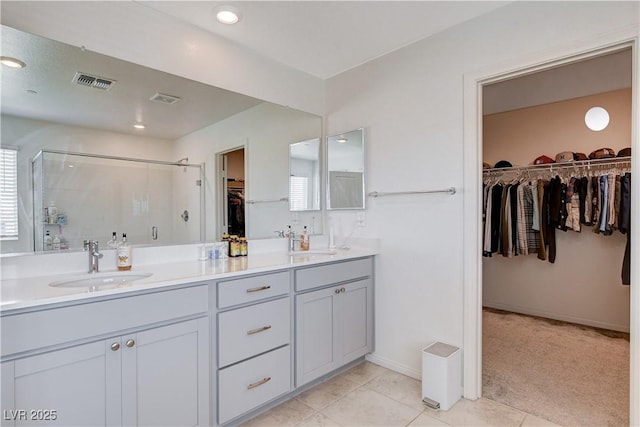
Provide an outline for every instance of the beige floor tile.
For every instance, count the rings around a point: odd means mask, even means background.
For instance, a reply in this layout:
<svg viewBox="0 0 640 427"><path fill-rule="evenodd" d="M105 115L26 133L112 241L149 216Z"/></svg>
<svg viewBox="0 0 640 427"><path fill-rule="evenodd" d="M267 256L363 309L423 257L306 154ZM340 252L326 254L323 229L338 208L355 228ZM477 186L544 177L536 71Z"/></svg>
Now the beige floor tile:
<svg viewBox="0 0 640 427"><path fill-rule="evenodd" d="M559 425L545 419L529 414L527 414L521 426L522 427L560 427Z"/></svg>
<svg viewBox="0 0 640 427"><path fill-rule="evenodd" d="M320 412L317 412L301 421L296 427L322 427L341 426L340 424L332 420L328 417Z"/></svg>
<svg viewBox="0 0 640 427"><path fill-rule="evenodd" d="M387 371L367 383L365 387L379 392L393 399L419 410L424 410L425 406L422 401L422 391L421 382L415 379L393 371Z"/></svg>
<svg viewBox="0 0 640 427"><path fill-rule="evenodd" d="M406 426L422 412L394 400L375 391L365 388L358 388L324 409L321 412L325 415L343 425L352 426Z"/></svg>
<svg viewBox="0 0 640 427"><path fill-rule="evenodd" d="M385 373L391 371L387 369L369 362L365 362L357 365L341 374L340 375L347 379L356 383L360 386L379 376Z"/></svg>
<svg viewBox="0 0 640 427"><path fill-rule="evenodd" d="M244 427L271 426L294 426L315 412L311 407L296 399L291 399L256 417L243 424Z"/></svg>
<svg viewBox="0 0 640 427"><path fill-rule="evenodd" d="M425 412L423 412L414 420L409 424L409 427L439 427L450 426L445 422L431 416Z"/></svg>
<svg viewBox="0 0 640 427"><path fill-rule="evenodd" d="M524 419L526 414L522 412L499 403L486 399L480 399L473 401L461 399L447 411L439 411L428 409L424 410L426 414L453 426L491 426L495 427L504 426L520 426Z"/></svg>
<svg viewBox="0 0 640 427"><path fill-rule="evenodd" d="M338 375L302 393L296 397L298 399L314 409L319 410L334 402L348 393L359 387L357 383L353 382L343 375Z"/></svg>

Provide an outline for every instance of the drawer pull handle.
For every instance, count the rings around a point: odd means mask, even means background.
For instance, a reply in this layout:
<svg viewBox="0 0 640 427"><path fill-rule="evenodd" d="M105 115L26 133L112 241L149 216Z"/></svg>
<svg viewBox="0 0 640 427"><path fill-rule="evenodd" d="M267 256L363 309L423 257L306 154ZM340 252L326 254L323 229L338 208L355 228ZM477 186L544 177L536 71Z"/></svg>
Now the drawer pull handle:
<svg viewBox="0 0 640 427"><path fill-rule="evenodd" d="M263 327L247 331L247 335L251 335L265 331L270 329L273 327L270 325L268 325Z"/></svg>
<svg viewBox="0 0 640 427"><path fill-rule="evenodd" d="M271 379L271 377L267 377L255 383L251 384L250 383L247 387L248 390L255 388L264 384L270 381Z"/></svg>
<svg viewBox="0 0 640 427"><path fill-rule="evenodd" d="M270 285L267 285L259 287L251 288L250 288L245 291L248 293L257 292L270 289L271 287Z"/></svg>

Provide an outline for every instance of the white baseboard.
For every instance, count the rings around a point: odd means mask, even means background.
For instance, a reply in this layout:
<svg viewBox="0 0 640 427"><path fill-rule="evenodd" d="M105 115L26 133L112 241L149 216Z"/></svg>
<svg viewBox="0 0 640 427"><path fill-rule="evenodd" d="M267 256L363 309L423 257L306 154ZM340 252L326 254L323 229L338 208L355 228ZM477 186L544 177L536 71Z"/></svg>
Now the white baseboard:
<svg viewBox="0 0 640 427"><path fill-rule="evenodd" d="M400 364L394 361L380 356L375 353L366 355L365 359L370 362L381 366L394 371L408 376L421 381L422 374L421 372L402 364Z"/></svg>
<svg viewBox="0 0 640 427"><path fill-rule="evenodd" d="M492 308L517 313L546 318L578 324L616 331L630 333L630 325L624 325L612 324L605 322L601 322L563 314L559 313L549 312L505 304L489 302L483 302L484 307Z"/></svg>

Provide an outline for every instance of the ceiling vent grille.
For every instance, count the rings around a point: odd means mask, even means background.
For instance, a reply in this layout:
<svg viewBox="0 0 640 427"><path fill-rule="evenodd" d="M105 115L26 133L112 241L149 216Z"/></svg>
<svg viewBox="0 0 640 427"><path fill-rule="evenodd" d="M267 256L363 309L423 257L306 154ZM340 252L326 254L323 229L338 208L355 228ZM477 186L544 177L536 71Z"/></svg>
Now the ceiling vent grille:
<svg viewBox="0 0 640 427"><path fill-rule="evenodd" d="M151 101L170 105L178 102L182 99L180 98L175 96L159 93L157 93L148 99Z"/></svg>
<svg viewBox="0 0 640 427"><path fill-rule="evenodd" d="M80 85L90 87L101 90L109 90L117 81L101 77L94 76L86 73L76 72L72 82Z"/></svg>

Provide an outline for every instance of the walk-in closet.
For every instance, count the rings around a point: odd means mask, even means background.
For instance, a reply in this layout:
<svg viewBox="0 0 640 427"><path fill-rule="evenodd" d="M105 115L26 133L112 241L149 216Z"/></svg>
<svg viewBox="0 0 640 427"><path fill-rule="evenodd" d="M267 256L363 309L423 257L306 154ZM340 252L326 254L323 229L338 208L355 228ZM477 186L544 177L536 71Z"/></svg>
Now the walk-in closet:
<svg viewBox="0 0 640 427"><path fill-rule="evenodd" d="M483 278L483 396L502 402L562 425L627 425L629 412L630 232L632 48L623 47L483 87ZM589 119L594 113L606 121L594 126Z"/></svg>

